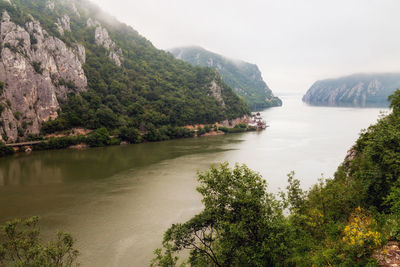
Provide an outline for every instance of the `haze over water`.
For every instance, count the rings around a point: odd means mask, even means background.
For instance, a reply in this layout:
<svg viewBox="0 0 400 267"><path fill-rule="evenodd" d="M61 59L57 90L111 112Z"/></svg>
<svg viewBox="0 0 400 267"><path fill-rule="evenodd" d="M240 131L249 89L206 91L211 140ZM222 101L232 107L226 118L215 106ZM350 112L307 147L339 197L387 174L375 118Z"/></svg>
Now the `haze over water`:
<svg viewBox="0 0 400 267"><path fill-rule="evenodd" d="M286 174L294 169L304 188L309 188L324 172L324 177L331 177L357 138L360 131L376 121L381 109L371 108L365 109L353 108L311 107L302 103L299 96L283 97L284 107L267 109L261 113L270 126L266 131L222 136L185 139L156 143L101 148L82 151L63 150L33 153L29 156L21 155L0 160L0 223L12 218L38 215L42 217L42 229L46 235L61 229L71 232L76 239L81 255L79 259L83 266L146 266L152 257L152 251L161 244L162 234L172 223L188 219L202 208L199 195L196 191L196 170L206 170L211 164L226 161L244 163L267 179L270 192L286 187Z"/></svg>

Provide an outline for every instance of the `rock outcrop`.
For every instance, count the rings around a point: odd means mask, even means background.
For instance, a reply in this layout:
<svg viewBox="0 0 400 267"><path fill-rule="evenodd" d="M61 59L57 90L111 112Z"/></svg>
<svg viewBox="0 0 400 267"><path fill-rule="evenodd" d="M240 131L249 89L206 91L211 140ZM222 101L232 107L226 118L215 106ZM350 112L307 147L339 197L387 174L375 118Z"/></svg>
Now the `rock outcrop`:
<svg viewBox="0 0 400 267"><path fill-rule="evenodd" d="M104 47L108 52L108 57L118 66L122 66L123 56L121 48L117 48L115 43L109 36L107 29L106 29L97 21L90 18L89 18L87 22L87 27L95 27L95 43L100 46Z"/></svg>
<svg viewBox="0 0 400 267"><path fill-rule="evenodd" d="M55 7L55 4L53 0L49 0L48 2L47 0L46 7L46 8L50 10L50 11L54 11Z"/></svg>
<svg viewBox="0 0 400 267"><path fill-rule="evenodd" d="M222 106L225 107L225 103L222 96L222 89L217 83L215 80L213 80L210 85L210 89L212 93L212 94L217 100L221 102Z"/></svg>
<svg viewBox="0 0 400 267"><path fill-rule="evenodd" d="M348 106L365 107L372 106L383 107L388 106L389 102L387 100L388 96L394 92L398 88L400 88L400 73L389 73L387 74L357 74L340 78L323 80L315 82L303 97L303 101L312 105L339 106Z"/></svg>
<svg viewBox="0 0 400 267"><path fill-rule="evenodd" d="M1 109L0 141L5 139L9 142L14 142L20 137L39 133L41 123L57 117L60 108L59 99L65 99L68 92L86 90L87 80L82 65L85 61L85 49L82 45L76 44L74 49L67 47L63 41L51 36L43 29L38 21L33 20L28 22L22 27L14 23L7 12L3 12L0 24L0 40L2 44L0 64L0 81L2 85L0 92L0 101ZM68 21L65 16L61 21L65 31L67 24L63 23Z"/></svg>
<svg viewBox="0 0 400 267"><path fill-rule="evenodd" d="M60 18L58 18L57 22L54 24L58 27L57 28L61 35L64 35L64 32L68 31L69 32L71 31L70 22L70 17L67 15L65 15Z"/></svg>

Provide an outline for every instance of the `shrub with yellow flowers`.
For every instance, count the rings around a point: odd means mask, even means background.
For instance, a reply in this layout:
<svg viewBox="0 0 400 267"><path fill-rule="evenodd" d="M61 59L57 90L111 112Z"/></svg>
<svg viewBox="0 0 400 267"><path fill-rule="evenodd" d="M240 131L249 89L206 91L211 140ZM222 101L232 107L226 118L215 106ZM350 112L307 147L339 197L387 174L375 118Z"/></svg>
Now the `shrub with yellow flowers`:
<svg viewBox="0 0 400 267"><path fill-rule="evenodd" d="M344 248L346 256L354 259L355 260L368 257L372 255L373 250L379 247L382 243L382 235L378 232L374 230L376 227L376 221L365 211L359 207L355 209L355 210L350 217L348 223L345 227L342 234L343 235L342 240L344 244Z"/></svg>

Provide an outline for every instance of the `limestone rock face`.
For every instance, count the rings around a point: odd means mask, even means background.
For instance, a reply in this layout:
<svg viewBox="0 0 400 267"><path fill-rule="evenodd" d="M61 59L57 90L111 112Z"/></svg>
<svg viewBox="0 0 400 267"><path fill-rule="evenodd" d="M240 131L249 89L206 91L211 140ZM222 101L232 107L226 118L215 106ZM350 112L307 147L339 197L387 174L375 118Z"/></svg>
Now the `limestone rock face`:
<svg viewBox="0 0 400 267"><path fill-rule="evenodd" d="M221 102L223 107L225 107L225 103L222 96L222 89L217 83L215 80L213 80L210 85L210 89L212 93L212 94L217 100Z"/></svg>
<svg viewBox="0 0 400 267"><path fill-rule="evenodd" d="M383 73L381 74L357 74L334 79L328 79L315 82L303 97L303 101L309 104L314 105L339 106L355 106L359 107L376 106L388 106L387 97L395 91L395 89L400 88L400 73Z"/></svg>
<svg viewBox="0 0 400 267"><path fill-rule="evenodd" d="M86 90L87 80L82 65L85 61L85 48L78 44L73 48L67 47L65 43L59 39L51 36L43 29L38 21L33 20L26 23L24 27L19 26L10 20L8 13L4 11L0 24L0 40L2 44L0 63L0 80L4 86L0 93L0 104L3 108L0 117L0 139L9 142L14 142L20 137L25 137L30 134L38 134L41 123L57 117L57 110L60 109L59 99L66 99L67 93L74 91L78 92Z"/></svg>
<svg viewBox="0 0 400 267"><path fill-rule="evenodd" d="M60 18L59 17L56 23L57 28L61 35L64 35L64 32L68 31L69 32L71 31L70 24L70 17L67 15L65 15Z"/></svg>
<svg viewBox="0 0 400 267"><path fill-rule="evenodd" d="M48 2L47 0L46 7L46 8L52 11L54 11L55 5L54 1L53 0L49 0Z"/></svg>
<svg viewBox="0 0 400 267"><path fill-rule="evenodd" d="M90 18L87 21L87 27L95 27L95 42L98 46L102 46L109 52L108 57L118 66L122 66L123 56L121 48L117 48L115 43L109 36L107 29L101 26L101 24L97 21Z"/></svg>

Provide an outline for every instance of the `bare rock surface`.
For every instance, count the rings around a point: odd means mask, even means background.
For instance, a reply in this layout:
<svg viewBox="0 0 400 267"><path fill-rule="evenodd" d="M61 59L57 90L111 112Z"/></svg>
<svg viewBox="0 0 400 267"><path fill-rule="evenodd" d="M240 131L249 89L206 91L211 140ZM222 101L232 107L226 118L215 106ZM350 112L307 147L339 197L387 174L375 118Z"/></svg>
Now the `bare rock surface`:
<svg viewBox="0 0 400 267"><path fill-rule="evenodd" d="M41 123L57 117L57 111L60 107L59 99L65 99L68 92L86 90L87 80L82 65L85 61L85 50L83 46L77 45L73 48L67 47L65 43L59 39L51 36L42 28L39 22L34 20L27 22L24 27L19 26L12 22L8 13L3 12L0 24L0 40L3 46L1 51L0 66L0 80L3 84L3 89L0 93L0 104L4 107L4 111L0 114L0 138L9 142L14 142L20 137L25 137L30 134L38 134Z"/></svg>
<svg viewBox="0 0 400 267"><path fill-rule="evenodd" d="M222 88L217 84L215 80L213 80L210 85L210 89L212 93L212 94L217 100L221 102L223 107L225 107L225 103L222 96Z"/></svg>
<svg viewBox="0 0 400 267"><path fill-rule="evenodd" d="M392 241L391 241L382 249L378 251L377 252L374 256L378 261L379 266L384 267L399 267L400 265L400 246L398 242Z"/></svg>
<svg viewBox="0 0 400 267"><path fill-rule="evenodd" d="M372 106L388 106L387 97L400 87L400 73L380 73L376 74L356 74L338 78L322 80L315 82L303 97L303 101L312 105L337 106L355 106L359 107Z"/></svg>
<svg viewBox="0 0 400 267"><path fill-rule="evenodd" d="M99 46L101 46L105 48L108 52L108 57L118 66L122 66L123 56L121 48L117 48L115 43L110 37L108 31L96 20L92 20L90 17L87 21L87 27L95 27L95 43Z"/></svg>
<svg viewBox="0 0 400 267"><path fill-rule="evenodd" d="M60 18L58 18L56 23L57 28L61 35L64 35L65 32L69 32L71 31L70 22L70 17L67 15L65 15Z"/></svg>

